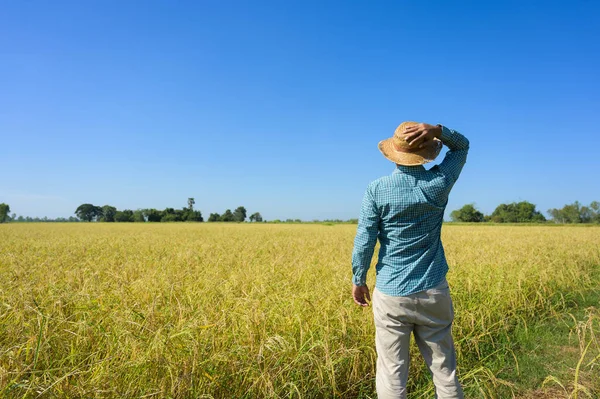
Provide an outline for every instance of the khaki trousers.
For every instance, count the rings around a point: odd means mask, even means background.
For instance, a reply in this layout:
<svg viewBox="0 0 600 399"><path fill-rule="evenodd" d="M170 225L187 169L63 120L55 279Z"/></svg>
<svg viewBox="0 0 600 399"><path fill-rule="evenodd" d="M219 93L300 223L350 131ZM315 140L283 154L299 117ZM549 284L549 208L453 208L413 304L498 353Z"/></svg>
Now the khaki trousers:
<svg viewBox="0 0 600 399"><path fill-rule="evenodd" d="M463 392L456 375L456 358L451 329L454 313L448 283L444 280L441 284L431 289L403 297L397 297L386 295L375 289L372 302L376 329L377 368L376 373L376 386L378 399L405 399L409 365L409 346L411 333L414 333L416 343L432 375L437 399L463 399Z"/></svg>

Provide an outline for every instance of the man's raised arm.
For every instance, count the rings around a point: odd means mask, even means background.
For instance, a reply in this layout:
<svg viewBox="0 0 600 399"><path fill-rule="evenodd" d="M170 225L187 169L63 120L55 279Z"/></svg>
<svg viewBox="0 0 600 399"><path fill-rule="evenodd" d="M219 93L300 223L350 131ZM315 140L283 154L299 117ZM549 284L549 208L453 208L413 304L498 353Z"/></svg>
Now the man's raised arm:
<svg viewBox="0 0 600 399"><path fill-rule="evenodd" d="M444 159L438 166L439 170L445 175L450 178L452 182L455 182L458 178L466 161L469 148L469 140L457 131L441 126L441 133L439 138L449 149Z"/></svg>

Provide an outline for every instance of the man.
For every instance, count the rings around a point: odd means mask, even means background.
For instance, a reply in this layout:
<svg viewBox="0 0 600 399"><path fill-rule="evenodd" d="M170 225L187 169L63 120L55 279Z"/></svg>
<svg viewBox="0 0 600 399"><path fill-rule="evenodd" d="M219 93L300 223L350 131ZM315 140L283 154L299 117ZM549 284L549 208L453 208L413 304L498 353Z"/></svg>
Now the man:
<svg viewBox="0 0 600 399"><path fill-rule="evenodd" d="M440 236L444 212L449 194L465 163L469 146L468 140L458 132L439 125L435 126L423 123L405 122L397 128L392 138L379 142L379 148L383 155L397 165L393 174L373 181L367 188L362 204L352 258L354 302L361 306L368 306L367 300L371 300L366 278L377 239L381 242L376 271L376 287L373 294L373 310L376 329L377 368L376 383L377 394L380 399L405 398L409 364L409 344L411 332L433 377L437 399L463 398L463 392L456 375L456 359L451 329L454 314L446 275L448 268ZM427 170L421 165L435 159L444 143L450 149L441 163Z"/></svg>

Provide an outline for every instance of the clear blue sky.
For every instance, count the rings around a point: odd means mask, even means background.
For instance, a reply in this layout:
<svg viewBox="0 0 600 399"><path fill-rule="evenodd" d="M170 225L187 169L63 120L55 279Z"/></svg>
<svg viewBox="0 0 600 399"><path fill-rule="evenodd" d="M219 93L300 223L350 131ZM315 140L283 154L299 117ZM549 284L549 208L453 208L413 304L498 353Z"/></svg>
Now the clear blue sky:
<svg viewBox="0 0 600 399"><path fill-rule="evenodd" d="M121 209L183 207L190 196L204 215L243 205L251 212L260 211L265 218L357 218L364 189L371 180L392 172L394 166L377 151L377 141L391 136L396 126L404 120L442 123L467 135L472 147L464 172L451 194L447 212L472 201L487 214L500 203L529 199L543 211L578 200L585 203L600 199L600 23L600 2L584 1L447 2L283 1L186 1L5 1L0 12L0 167L2 171L0 202L7 202L17 215L69 217L80 203L111 204Z"/></svg>

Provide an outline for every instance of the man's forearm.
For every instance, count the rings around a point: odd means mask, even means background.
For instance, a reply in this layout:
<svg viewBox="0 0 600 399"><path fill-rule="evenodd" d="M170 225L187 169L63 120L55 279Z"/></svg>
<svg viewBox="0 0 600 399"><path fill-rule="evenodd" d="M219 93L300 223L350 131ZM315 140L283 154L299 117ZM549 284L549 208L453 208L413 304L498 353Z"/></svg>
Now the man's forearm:
<svg viewBox="0 0 600 399"><path fill-rule="evenodd" d="M463 135L456 131L442 126L442 132L439 138L449 149L443 161L440 163L439 168L444 174L450 178L449 182L454 183L458 178L466 161L469 148L469 140Z"/></svg>
<svg viewBox="0 0 600 399"><path fill-rule="evenodd" d="M352 268L353 276L352 280L354 285L361 286L366 285L366 276L370 267L375 245L371 243L372 239L367 239L367 242L355 243L355 247L352 256ZM357 235L356 241L360 241L360 236Z"/></svg>

